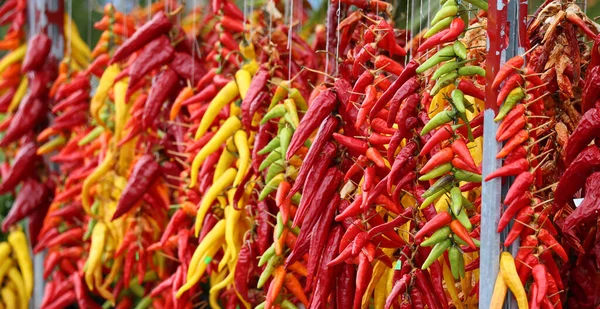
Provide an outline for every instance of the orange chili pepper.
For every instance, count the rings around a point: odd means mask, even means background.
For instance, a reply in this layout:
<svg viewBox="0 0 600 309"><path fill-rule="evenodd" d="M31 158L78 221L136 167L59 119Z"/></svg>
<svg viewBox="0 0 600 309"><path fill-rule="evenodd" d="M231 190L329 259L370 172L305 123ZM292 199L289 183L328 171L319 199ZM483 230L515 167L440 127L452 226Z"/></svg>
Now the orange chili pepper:
<svg viewBox="0 0 600 309"><path fill-rule="evenodd" d="M305 307L308 307L308 300L301 285L299 281L293 274L289 273L285 275L284 285L288 291L292 293Z"/></svg>
<svg viewBox="0 0 600 309"><path fill-rule="evenodd" d="M370 147L366 152L366 157L374 163L379 167L381 168L385 168L386 167L385 162L380 152L376 149L372 147Z"/></svg>
<svg viewBox="0 0 600 309"><path fill-rule="evenodd" d="M465 227L457 220L453 220L450 224L450 227L453 232L459 237L467 243L472 249L476 249L477 248L475 244L469 235L469 234Z"/></svg>
<svg viewBox="0 0 600 309"><path fill-rule="evenodd" d="M264 309L268 309L272 308L274 302L277 296L279 295L285 279L286 272L284 266L279 266L275 271L274 279L272 281L269 287L267 294Z"/></svg>
<svg viewBox="0 0 600 309"><path fill-rule="evenodd" d="M13 50L19 47L20 45L21 44L19 39L18 38L10 39L6 38L6 39L0 41L0 50Z"/></svg>
<svg viewBox="0 0 600 309"><path fill-rule="evenodd" d="M179 113L180 110L182 106L182 103L193 95L193 89L190 87L185 87L179 94L175 100L170 111L170 120L173 121Z"/></svg>

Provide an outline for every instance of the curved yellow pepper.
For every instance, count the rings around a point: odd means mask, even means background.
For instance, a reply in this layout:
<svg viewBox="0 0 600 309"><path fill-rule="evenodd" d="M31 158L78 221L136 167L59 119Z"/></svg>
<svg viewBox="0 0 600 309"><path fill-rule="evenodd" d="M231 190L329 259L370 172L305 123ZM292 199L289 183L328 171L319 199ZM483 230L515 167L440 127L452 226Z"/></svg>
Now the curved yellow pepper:
<svg viewBox="0 0 600 309"><path fill-rule="evenodd" d="M197 140L205 134L214 120L222 109L229 103L235 99L239 94L237 83L235 81L231 81L223 87L217 94L210 103L204 115L201 120L195 135L195 140Z"/></svg>
<svg viewBox="0 0 600 309"><path fill-rule="evenodd" d="M200 203L197 214L195 225L195 236L198 237L204 218L210 207L216 198L226 189L233 183L236 172L236 168L230 168L208 189Z"/></svg>

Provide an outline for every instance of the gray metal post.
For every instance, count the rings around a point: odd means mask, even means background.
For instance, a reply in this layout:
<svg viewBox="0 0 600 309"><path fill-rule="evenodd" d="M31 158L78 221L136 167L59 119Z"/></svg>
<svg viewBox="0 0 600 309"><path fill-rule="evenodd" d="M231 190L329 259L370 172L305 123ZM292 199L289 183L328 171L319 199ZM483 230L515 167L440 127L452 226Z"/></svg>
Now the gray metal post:
<svg viewBox="0 0 600 309"><path fill-rule="evenodd" d="M49 61L53 61L57 66L63 56L64 50L64 38L63 34L64 22L64 5L63 0L28 0L28 38L45 29L47 34L52 40L52 44L51 53ZM39 308L42 300L45 283L43 277L43 264L45 252L33 256L34 278L34 286L33 295L28 308ZM51 169L57 169L55 165L46 160Z"/></svg>

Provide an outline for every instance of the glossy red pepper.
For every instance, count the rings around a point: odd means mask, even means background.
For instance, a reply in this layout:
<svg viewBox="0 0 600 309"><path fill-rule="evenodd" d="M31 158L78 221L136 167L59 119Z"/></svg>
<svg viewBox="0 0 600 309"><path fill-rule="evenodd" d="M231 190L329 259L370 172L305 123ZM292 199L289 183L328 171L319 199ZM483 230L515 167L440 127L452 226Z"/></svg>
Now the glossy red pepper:
<svg viewBox="0 0 600 309"><path fill-rule="evenodd" d="M31 37L27 45L27 50L21 66L21 72L35 71L41 68L47 59L51 49L52 43L51 39L44 33L38 33Z"/></svg>

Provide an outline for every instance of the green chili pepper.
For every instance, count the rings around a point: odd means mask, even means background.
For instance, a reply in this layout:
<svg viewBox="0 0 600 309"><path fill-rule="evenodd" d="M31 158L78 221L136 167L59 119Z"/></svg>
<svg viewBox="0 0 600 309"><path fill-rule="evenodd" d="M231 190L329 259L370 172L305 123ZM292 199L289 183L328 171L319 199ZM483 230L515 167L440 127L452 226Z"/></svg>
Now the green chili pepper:
<svg viewBox="0 0 600 309"><path fill-rule="evenodd" d="M449 28L451 23L453 19L453 17L446 17L438 22L434 25L424 34L423 38L428 38L447 28Z"/></svg>
<svg viewBox="0 0 600 309"><path fill-rule="evenodd" d="M150 297L144 297L138 302L134 309L144 309L149 308L152 303L152 298Z"/></svg>
<svg viewBox="0 0 600 309"><path fill-rule="evenodd" d="M421 209L432 203L437 199L449 191L445 190L439 190L425 199L420 206L420 210Z"/></svg>
<svg viewBox="0 0 600 309"><path fill-rule="evenodd" d="M454 242L459 243L457 244L468 246L468 244L457 235L455 234L454 233L453 238ZM476 238L471 238L474 243L475 243L476 247L480 247L480 243L479 240L475 239Z"/></svg>
<svg viewBox="0 0 600 309"><path fill-rule="evenodd" d="M293 129L289 127L286 126L280 131L278 135L280 138L280 144L281 152L282 154L286 154L293 134Z"/></svg>
<svg viewBox="0 0 600 309"><path fill-rule="evenodd" d="M483 68L479 66L464 66L466 67L459 68L458 71L459 76L467 76L478 75L484 77L486 76L486 70Z"/></svg>
<svg viewBox="0 0 600 309"><path fill-rule="evenodd" d="M263 287L267 280L271 275L276 268L276 267L280 265L283 260L282 256L277 255L273 255L269 260L264 270L261 274L258 281L257 286L259 289Z"/></svg>
<svg viewBox="0 0 600 309"><path fill-rule="evenodd" d="M439 3L443 6L441 7L450 6L457 6L457 2L454 0L443 0L443 2Z"/></svg>
<svg viewBox="0 0 600 309"><path fill-rule="evenodd" d="M464 273L464 261L463 256L459 248L455 246L452 246L452 247L448 249L448 257L452 274L455 279L459 279L461 277L461 273L460 268L462 264L463 271L461 272Z"/></svg>
<svg viewBox="0 0 600 309"><path fill-rule="evenodd" d="M279 185L285 178L284 174L278 174L272 178L265 186L259 195L259 201L261 201L265 199L270 193L276 190Z"/></svg>
<svg viewBox="0 0 600 309"><path fill-rule="evenodd" d="M432 249L429 255L423 264L421 268L423 270L427 269L430 265L434 262L452 245L452 241L449 239L446 240L441 242L435 245Z"/></svg>
<svg viewBox="0 0 600 309"><path fill-rule="evenodd" d="M278 212L277 217L276 215L276 220L275 233L276 238L279 239L283 233L284 231L285 225L283 222L282 215L281 217L281 212Z"/></svg>
<svg viewBox="0 0 600 309"><path fill-rule="evenodd" d="M84 137L80 140L78 142L78 146L82 146L86 145L90 143L100 136L104 131L104 127L100 126L97 126Z"/></svg>
<svg viewBox="0 0 600 309"><path fill-rule="evenodd" d="M263 254L260 258L258 264L259 267L262 267L265 263L269 261L269 260L275 253L275 246L273 243Z"/></svg>
<svg viewBox="0 0 600 309"><path fill-rule="evenodd" d="M441 62L449 60L455 57L455 54L452 46L446 46L440 50L430 58L424 62L416 69L416 73L422 73L440 63Z"/></svg>
<svg viewBox="0 0 600 309"><path fill-rule="evenodd" d="M83 241L87 241L91 236L92 232L94 228L97 223L97 219L93 218L88 222L88 228L86 232L83 237Z"/></svg>
<svg viewBox="0 0 600 309"><path fill-rule="evenodd" d="M294 104L295 103L298 110L306 111L308 106L305 100L299 90L295 88L291 88L289 92L288 97L294 100Z"/></svg>
<svg viewBox="0 0 600 309"><path fill-rule="evenodd" d="M301 200L302 195L298 192L294 194L291 199L292 204L297 205L299 205Z"/></svg>
<svg viewBox="0 0 600 309"><path fill-rule="evenodd" d="M441 176L445 174L452 169L452 165L449 161L448 163L443 164L435 168L429 172L421 176L420 176L418 180L421 181L430 180Z"/></svg>
<svg viewBox="0 0 600 309"><path fill-rule="evenodd" d="M463 196L459 187L453 187L450 191L452 204L451 206L453 214L456 216L461 212L462 208Z"/></svg>
<svg viewBox="0 0 600 309"><path fill-rule="evenodd" d="M459 180L463 181L472 182L480 182L483 180L482 179L481 175L468 171L467 171L460 169L456 169L454 172L454 177Z"/></svg>
<svg viewBox="0 0 600 309"><path fill-rule="evenodd" d="M254 309L264 309L266 304L266 303L264 300L263 302L257 305Z"/></svg>
<svg viewBox="0 0 600 309"><path fill-rule="evenodd" d="M440 90L454 83L458 77L458 73L455 71L449 73L444 75L437 80L435 86L431 89L430 94L431 96L435 96Z"/></svg>
<svg viewBox="0 0 600 309"><path fill-rule="evenodd" d="M451 94L452 102L453 106L456 108L459 113L465 113L466 110L464 100L464 94L461 90L457 89L454 89Z"/></svg>
<svg viewBox="0 0 600 309"><path fill-rule="evenodd" d="M447 2L446 2L442 8L437 12L431 21L430 25L432 26L434 25L443 19L449 17L453 17L457 14L458 10L458 8L456 5L452 5Z"/></svg>
<svg viewBox="0 0 600 309"><path fill-rule="evenodd" d="M266 146L257 152L257 154L262 155L269 153L274 150L280 147L280 138L277 136L269 142Z"/></svg>
<svg viewBox="0 0 600 309"><path fill-rule="evenodd" d="M264 124L268 122L269 120L282 117L286 114L286 110L283 104L279 104L274 107L267 112L263 117L260 123L260 124Z"/></svg>
<svg viewBox="0 0 600 309"><path fill-rule="evenodd" d="M427 239L420 244L420 246L432 246L443 241L448 239L451 235L451 231L450 227L446 226L444 226L436 231Z"/></svg>
<svg viewBox="0 0 600 309"><path fill-rule="evenodd" d="M286 163L285 165L285 160L282 158L272 163L274 164L270 165L269 169L265 178L265 182L267 183L271 181L276 175L285 171Z"/></svg>
<svg viewBox="0 0 600 309"><path fill-rule="evenodd" d="M293 119L292 120L292 115L288 113L285 113L284 118L285 122L291 125L290 126L295 130L296 129L296 125Z"/></svg>
<svg viewBox="0 0 600 309"><path fill-rule="evenodd" d="M495 123L503 119L514 107L519 102L525 97L525 93L523 89L524 88L518 87L512 90L511 90L504 102L504 103L500 109L498 114L494 119Z"/></svg>
<svg viewBox="0 0 600 309"><path fill-rule="evenodd" d="M280 304L280 307L283 309L296 309L299 307L297 307L291 302L287 300L283 300Z"/></svg>
<svg viewBox="0 0 600 309"><path fill-rule="evenodd" d="M448 191L452 188L455 181L455 179L453 175L444 175L444 176L440 178L428 189L421 195L424 199L434 194L440 190L443 190Z"/></svg>
<svg viewBox="0 0 600 309"><path fill-rule="evenodd" d="M448 62L439 67L432 75L431 78L432 79L436 80L443 75L451 72L463 66L468 62L473 61L471 60L463 60L465 61Z"/></svg>
<svg viewBox="0 0 600 309"><path fill-rule="evenodd" d="M488 4L486 1L482 0L464 0L464 1L473 5L486 12L488 11Z"/></svg>
<svg viewBox="0 0 600 309"><path fill-rule="evenodd" d="M453 121L455 116L456 116L456 110L452 109L454 110L445 110L437 114L425 125L420 133L421 137L428 133L432 130L437 128L449 122Z"/></svg>
<svg viewBox="0 0 600 309"><path fill-rule="evenodd" d="M465 209L463 208L456 216L457 220L468 230L470 231L472 229L472 225L467 214Z"/></svg>
<svg viewBox="0 0 600 309"><path fill-rule="evenodd" d="M453 45L453 49L455 54L460 58L462 59L466 59L467 57L467 51L466 47L463 43L459 41L455 41Z"/></svg>
<svg viewBox="0 0 600 309"><path fill-rule="evenodd" d="M266 157L259 167L259 171L261 171L263 170L272 164L276 161L282 158L280 151L280 149L275 149Z"/></svg>

